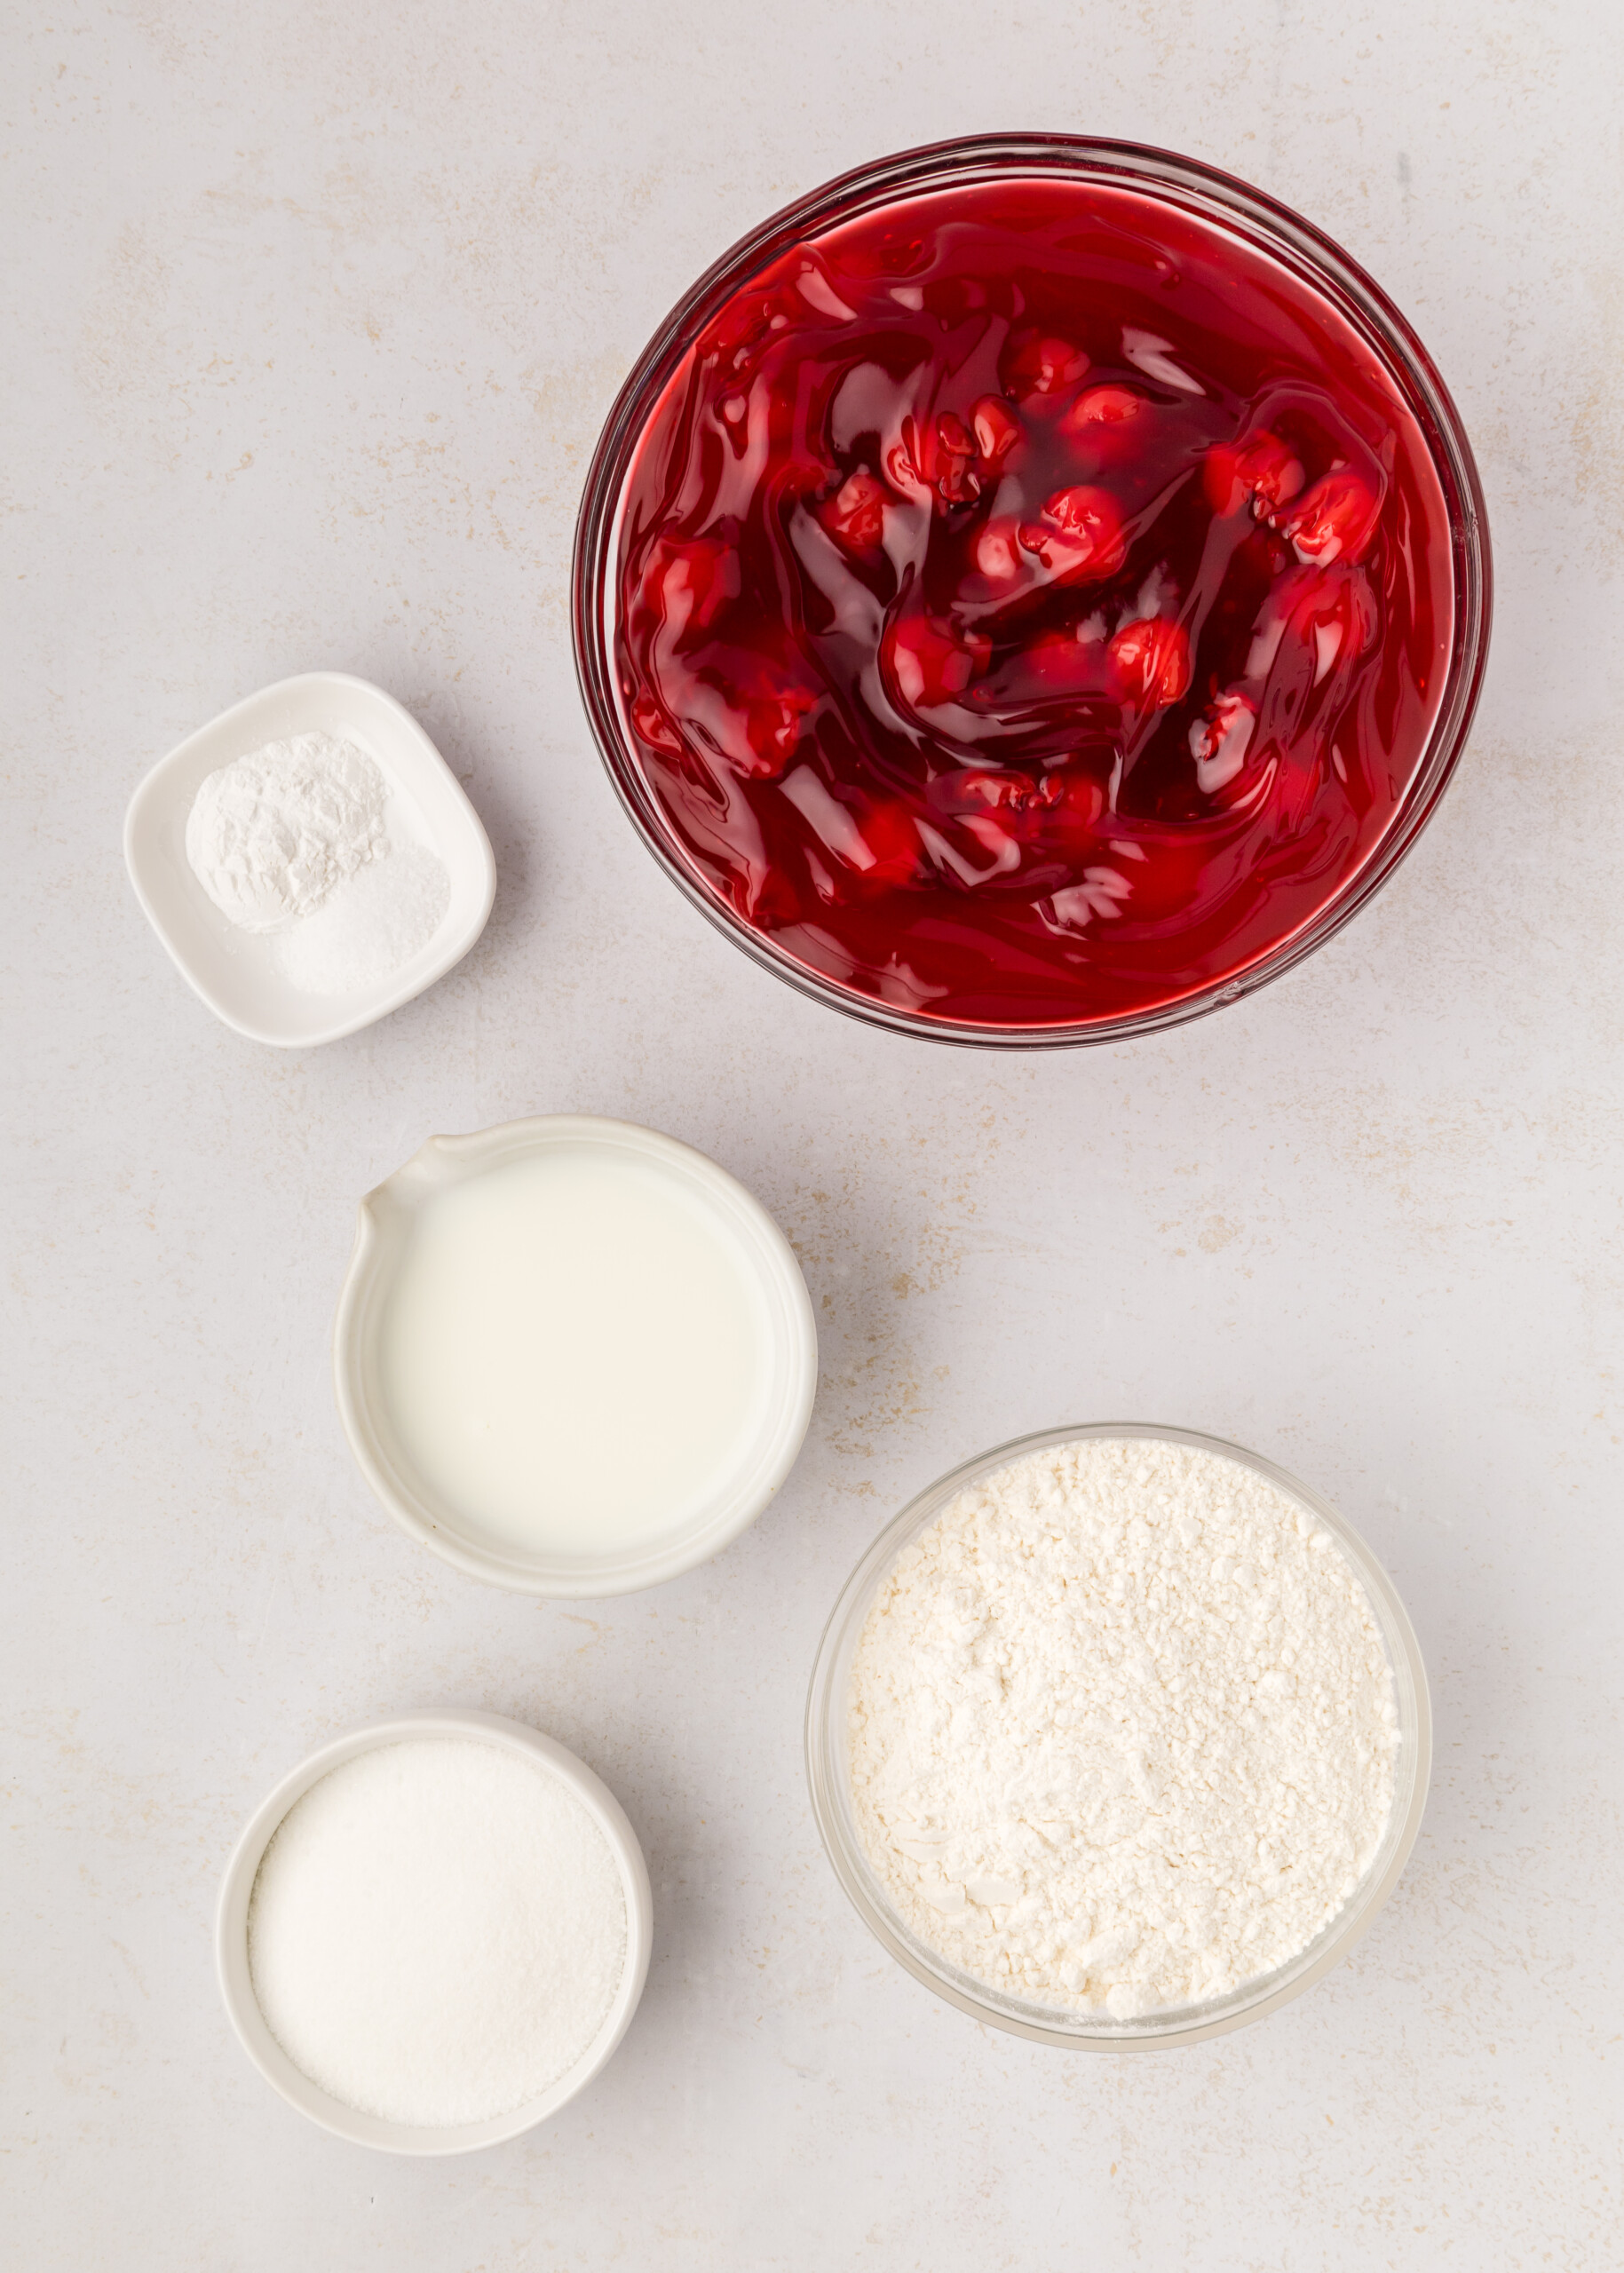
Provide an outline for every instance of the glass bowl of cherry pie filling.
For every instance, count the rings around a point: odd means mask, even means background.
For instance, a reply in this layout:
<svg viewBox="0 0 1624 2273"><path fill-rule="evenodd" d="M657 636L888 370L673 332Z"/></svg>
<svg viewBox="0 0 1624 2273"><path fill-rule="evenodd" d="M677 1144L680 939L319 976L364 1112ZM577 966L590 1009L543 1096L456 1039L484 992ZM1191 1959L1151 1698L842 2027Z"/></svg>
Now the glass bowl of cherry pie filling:
<svg viewBox="0 0 1624 2273"><path fill-rule="evenodd" d="M1454 407L1415 335L1375 285L1322 234L1258 192L1190 160L1132 146L1035 136L961 140L881 162L834 182L766 223L701 278L650 342L614 409L591 465L577 537L574 598L576 667L609 776L646 843L692 900L755 959L820 1001L891 1029L959 1042L1030 1048L1121 1039L1201 1014L1277 975L1325 940L1389 876L1438 802L1464 743L1485 661L1491 564L1477 474Z"/></svg>

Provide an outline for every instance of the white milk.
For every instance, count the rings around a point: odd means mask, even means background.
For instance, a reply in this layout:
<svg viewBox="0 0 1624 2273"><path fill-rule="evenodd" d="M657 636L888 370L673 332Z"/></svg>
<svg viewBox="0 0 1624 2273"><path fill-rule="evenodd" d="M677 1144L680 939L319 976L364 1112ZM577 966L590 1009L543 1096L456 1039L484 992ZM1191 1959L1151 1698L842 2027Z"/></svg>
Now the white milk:
<svg viewBox="0 0 1624 2273"><path fill-rule="evenodd" d="M762 1423L772 1358L768 1305L738 1237L718 1208L658 1163L564 1145L497 1167L433 1195L413 1229L384 1321L378 1350L384 1397L400 1447L437 1500L495 1540L547 1553L595 1555L652 1543L710 1503L750 1453Z"/></svg>

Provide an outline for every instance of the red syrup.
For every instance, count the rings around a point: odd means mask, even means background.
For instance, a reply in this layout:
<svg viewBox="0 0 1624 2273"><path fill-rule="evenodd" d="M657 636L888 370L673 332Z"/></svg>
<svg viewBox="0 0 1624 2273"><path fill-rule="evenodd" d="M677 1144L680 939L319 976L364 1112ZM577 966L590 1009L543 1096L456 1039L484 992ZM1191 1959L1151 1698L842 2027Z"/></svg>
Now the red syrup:
<svg viewBox="0 0 1624 2273"><path fill-rule="evenodd" d="M708 320L647 422L626 482L618 541L615 666L626 728L677 848L712 895L785 954L837 986L939 1023L1033 1031L1151 1011L1235 978L1307 926L1352 881L1386 832L1422 756L1443 686L1453 621L1446 503L1422 431L1374 352L1309 284L1238 237L1144 194L1034 176L903 199L798 242Z"/></svg>

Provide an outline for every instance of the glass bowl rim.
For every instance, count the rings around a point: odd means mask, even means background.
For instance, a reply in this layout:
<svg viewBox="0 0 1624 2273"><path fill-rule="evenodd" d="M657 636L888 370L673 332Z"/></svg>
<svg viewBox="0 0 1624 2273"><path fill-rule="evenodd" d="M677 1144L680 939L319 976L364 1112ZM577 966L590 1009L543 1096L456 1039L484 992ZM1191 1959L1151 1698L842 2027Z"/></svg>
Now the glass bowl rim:
<svg viewBox="0 0 1624 2273"><path fill-rule="evenodd" d="M1332 937L1384 884L1410 850L1441 797L1466 743L1486 662L1492 611L1492 566L1482 486L1461 417L1437 368L1412 327L1375 281L1330 237L1277 199L1219 169L1152 145L1053 133L1002 133L951 139L882 157L841 174L766 218L712 263L669 311L636 360L606 418L589 467L577 520L571 577L572 641L578 686L604 768L640 843L689 901L739 950L799 993L867 1026L944 1044L996 1049L1060 1049L1126 1041L1206 1016L1281 976ZM709 305L801 235L904 196L960 180L1045 170L1158 194L1251 242L1320 292L1371 345L1422 428L1448 514L1456 612L1442 700L1418 765L1385 833L1336 898L1243 970L1145 1010L1062 1025L998 1026L932 1018L860 994L800 963L733 914L689 868L671 843L620 723L606 617L614 602L614 554L626 477L646 418Z"/></svg>
<svg viewBox="0 0 1624 2273"><path fill-rule="evenodd" d="M1104 1422L1066 1425L1022 1435L962 1462L914 1496L871 1541L840 1591L819 1642L808 1691L804 1724L804 1760L812 1811L826 1853L844 1894L883 1947L923 1985L971 2017L1010 2033L1064 2049L1111 2053L1147 2051L1203 2041L1259 2019L1300 1994L1342 1961L1374 1922L1408 1863L1426 1807L1432 1753L1431 1708L1424 1661L1407 1612L1385 1569L1355 1529L1325 1497L1268 1458L1208 1433L1160 1423ZM959 1491L1029 1453L1078 1440L1125 1439L1169 1443L1212 1453L1248 1468L1308 1509L1331 1534L1367 1591L1393 1672L1401 1735L1393 1809L1374 1862L1341 1910L1296 1958L1217 2000L1120 2024L1085 2015L1064 2019L1058 2011L1004 1996L931 1951L911 1932L887 1899L861 1849L846 1796L844 1732L845 1687L851 1658L874 1593L905 1544L938 1517Z"/></svg>

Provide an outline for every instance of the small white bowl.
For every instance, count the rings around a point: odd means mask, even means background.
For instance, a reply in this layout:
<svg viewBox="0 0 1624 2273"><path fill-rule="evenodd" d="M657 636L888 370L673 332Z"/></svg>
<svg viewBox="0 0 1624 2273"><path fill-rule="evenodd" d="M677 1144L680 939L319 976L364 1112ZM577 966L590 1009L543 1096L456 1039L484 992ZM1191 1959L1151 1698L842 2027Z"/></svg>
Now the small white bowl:
<svg viewBox="0 0 1624 2273"><path fill-rule="evenodd" d="M340 1416L356 1461L378 1499L409 1534L471 1576L504 1588L558 1598L598 1598L644 1588L683 1573L719 1552L757 1519L791 1470L808 1427L817 1387L817 1326L799 1265L782 1232L755 1196L708 1157L673 1138L638 1126L597 1116L558 1115L519 1120L470 1136L431 1137L416 1155L364 1199L334 1327L335 1390ZM756 1437L708 1505L653 1542L593 1557L542 1554L479 1534L471 1522L439 1501L397 1440L381 1378L378 1340L389 1295L421 1211L446 1187L544 1148L584 1146L658 1168L711 1213L752 1267L770 1318L772 1376ZM639 1415L629 1404L625 1424L636 1428Z"/></svg>
<svg viewBox="0 0 1624 2273"><path fill-rule="evenodd" d="M250 1039L284 1048L313 1047L353 1034L410 1001L446 974L474 945L487 921L496 885L495 862L485 829L459 782L424 729L393 697L363 679L339 672L314 672L261 688L190 735L148 772L131 801L124 827L125 861L139 903L183 978L225 1024ZM374 758L392 787L388 820L392 836L425 843L444 862L451 885L448 906L432 938L414 955L375 986L337 996L301 994L282 976L267 938L238 928L215 906L186 860L186 829L192 805L205 776L274 740L319 730L351 740Z"/></svg>
<svg viewBox="0 0 1624 2273"><path fill-rule="evenodd" d="M472 2151L512 2139L549 2118L585 2088L607 2063L627 2031L644 1990L652 1952L653 1904L647 1869L638 1839L618 1802L598 1778L572 1754L550 1738L504 1717L470 1708L410 1711L351 1732L321 1747L281 1780L250 1819L227 1864L216 1914L217 1976L230 2023L252 2063L288 2103L322 2128L351 2142L406 2155L437 2156ZM315 2086L297 2068L270 2032L255 1996L249 1961L248 1920L253 1888L265 1848L293 1804L324 1776L367 1750L424 1738L473 1738L541 1762L571 1788L600 1827L618 1863L626 1906L627 1945L622 1980L597 2036L574 2065L536 2099L502 2117L480 2123L434 2128L398 2125L351 2108Z"/></svg>

